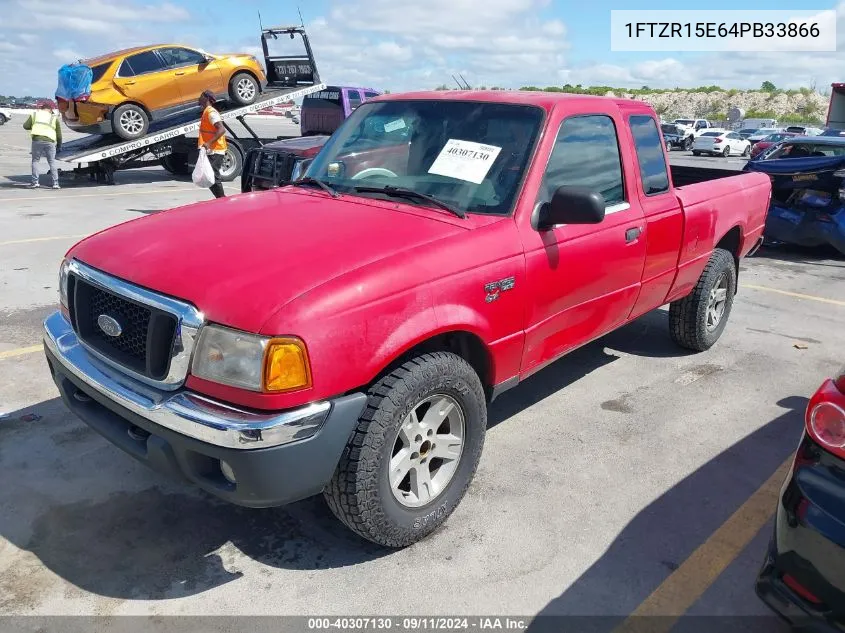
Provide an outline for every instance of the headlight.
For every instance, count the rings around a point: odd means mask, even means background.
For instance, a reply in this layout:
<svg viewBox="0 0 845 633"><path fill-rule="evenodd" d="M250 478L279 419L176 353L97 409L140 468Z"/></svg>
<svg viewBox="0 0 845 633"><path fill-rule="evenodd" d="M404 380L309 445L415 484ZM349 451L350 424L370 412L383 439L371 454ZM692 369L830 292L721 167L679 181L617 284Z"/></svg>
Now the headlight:
<svg viewBox="0 0 845 633"><path fill-rule="evenodd" d="M60 303L64 308L68 308L68 275L70 264L69 260L63 259L60 265L59 278L59 293Z"/></svg>
<svg viewBox="0 0 845 633"><path fill-rule="evenodd" d="M278 393L307 387L311 385L307 354L304 344L299 339L264 337L220 326L210 325L202 329L192 364L192 373L197 377L220 383L253 391Z"/></svg>

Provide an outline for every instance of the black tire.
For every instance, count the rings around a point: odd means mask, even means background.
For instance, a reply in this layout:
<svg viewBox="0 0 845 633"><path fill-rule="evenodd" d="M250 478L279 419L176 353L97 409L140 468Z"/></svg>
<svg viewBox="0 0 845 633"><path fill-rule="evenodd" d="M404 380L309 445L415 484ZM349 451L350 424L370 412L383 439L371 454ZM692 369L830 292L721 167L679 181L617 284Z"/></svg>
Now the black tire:
<svg viewBox="0 0 845 633"><path fill-rule="evenodd" d="M6 115L0 114L0 126L4 125L7 121Z"/></svg>
<svg viewBox="0 0 845 633"><path fill-rule="evenodd" d="M727 146L722 150L721 155L724 159L725 158L729 157L730 153L730 148L731 147Z"/></svg>
<svg viewBox="0 0 845 633"><path fill-rule="evenodd" d="M234 180L240 176L243 170L244 156L240 148L230 141L227 146L226 156L220 170L220 180L223 182L229 182Z"/></svg>
<svg viewBox="0 0 845 633"><path fill-rule="evenodd" d="M687 296L670 304L669 319L671 337L680 346L699 352L709 349L720 337L729 318L736 290L737 278L736 264L733 255L725 249L715 249L692 292ZM710 309L711 294L723 286L726 291L723 310L714 328L708 325L708 313Z"/></svg>
<svg viewBox="0 0 845 633"><path fill-rule="evenodd" d="M229 86L229 95L232 101L240 106L250 105L255 102L260 93L260 88L256 79L248 73L241 72L234 75L230 81Z"/></svg>
<svg viewBox="0 0 845 633"><path fill-rule="evenodd" d="M751 146L749 145L748 147L747 145L742 154L743 157L749 157L751 152Z"/></svg>
<svg viewBox="0 0 845 633"><path fill-rule="evenodd" d="M702 152L693 150L692 153L695 156L700 156Z"/></svg>
<svg viewBox="0 0 845 633"><path fill-rule="evenodd" d="M385 547L398 548L406 547L426 537L446 521L462 499L475 474L483 447L487 422L486 399L480 379L471 366L459 356L445 352L435 352L413 358L380 379L368 392L368 403L342 455L333 478L323 493L329 508L346 526L364 538ZM451 398L459 407L464 419L463 448L453 475L442 491L425 505L413 509L401 504L394 495L388 479L390 459L397 445L398 435L408 415L429 397L443 395Z"/></svg>
<svg viewBox="0 0 845 633"><path fill-rule="evenodd" d="M690 137L686 137L683 142L683 147L684 151L689 151L692 146L694 140Z"/></svg>
<svg viewBox="0 0 845 633"><path fill-rule="evenodd" d="M112 115L112 130L116 135L125 140L135 140L143 136L147 133L149 126L149 117L143 108L135 104L124 104L115 109Z"/></svg>
<svg viewBox="0 0 845 633"><path fill-rule="evenodd" d="M191 174L192 170L188 163L188 155L181 153L174 153L163 157L160 161L160 163L165 170L172 174L182 176Z"/></svg>

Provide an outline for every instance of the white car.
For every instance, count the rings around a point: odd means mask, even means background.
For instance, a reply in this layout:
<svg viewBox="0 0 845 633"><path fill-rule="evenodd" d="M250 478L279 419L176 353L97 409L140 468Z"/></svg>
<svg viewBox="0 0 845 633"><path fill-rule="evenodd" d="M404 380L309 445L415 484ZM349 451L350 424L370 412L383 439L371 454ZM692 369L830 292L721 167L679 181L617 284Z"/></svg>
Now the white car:
<svg viewBox="0 0 845 633"><path fill-rule="evenodd" d="M0 106L0 125L4 124L12 118L12 111L9 109Z"/></svg>
<svg viewBox="0 0 845 633"><path fill-rule="evenodd" d="M693 155L698 156L703 153L707 153L713 155L720 155L726 157L732 155L750 156L751 142L741 137L739 133L726 130L707 130L695 139L692 148Z"/></svg>

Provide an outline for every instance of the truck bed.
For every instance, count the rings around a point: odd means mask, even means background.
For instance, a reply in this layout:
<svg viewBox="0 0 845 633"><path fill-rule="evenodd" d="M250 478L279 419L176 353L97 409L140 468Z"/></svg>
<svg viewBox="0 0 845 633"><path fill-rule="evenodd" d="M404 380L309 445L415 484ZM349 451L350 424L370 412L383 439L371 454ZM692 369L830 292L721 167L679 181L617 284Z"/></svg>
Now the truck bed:
<svg viewBox="0 0 845 633"><path fill-rule="evenodd" d="M702 182L742 175L744 172L726 168L716 168L694 167L678 165L671 165L670 169L673 183L675 187L682 187Z"/></svg>

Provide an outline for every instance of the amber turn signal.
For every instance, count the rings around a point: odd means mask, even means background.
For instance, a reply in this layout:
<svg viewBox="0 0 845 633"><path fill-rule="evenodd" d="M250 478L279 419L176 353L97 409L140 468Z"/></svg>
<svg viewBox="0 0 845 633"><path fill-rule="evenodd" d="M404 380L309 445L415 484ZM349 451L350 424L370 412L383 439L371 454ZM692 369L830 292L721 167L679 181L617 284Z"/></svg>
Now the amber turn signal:
<svg viewBox="0 0 845 633"><path fill-rule="evenodd" d="M264 358L263 387L265 392L276 393L311 387L311 376L307 353L304 344L301 340L293 338L276 338L270 340L266 345Z"/></svg>

